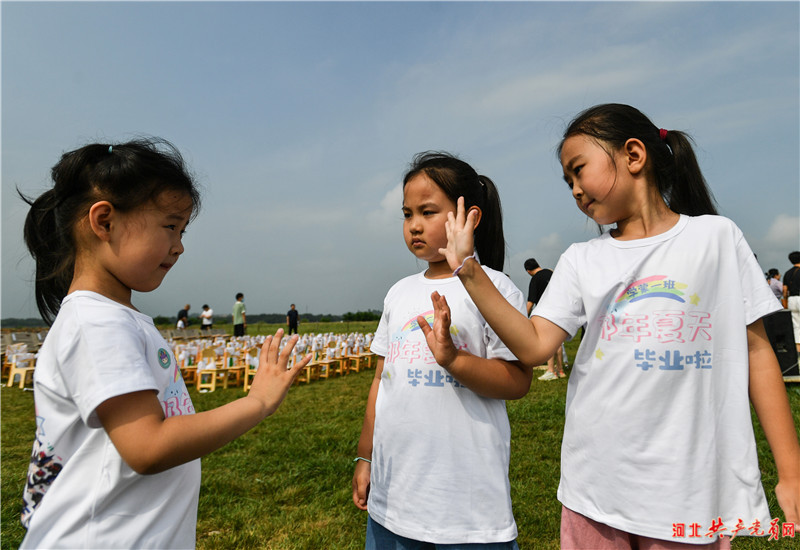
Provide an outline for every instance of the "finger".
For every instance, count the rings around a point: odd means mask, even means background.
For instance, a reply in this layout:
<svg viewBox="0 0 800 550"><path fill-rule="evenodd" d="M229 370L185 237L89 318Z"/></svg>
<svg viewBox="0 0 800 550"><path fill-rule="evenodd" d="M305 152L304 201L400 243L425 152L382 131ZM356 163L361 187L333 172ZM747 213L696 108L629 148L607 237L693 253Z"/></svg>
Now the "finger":
<svg viewBox="0 0 800 550"><path fill-rule="evenodd" d="M463 196L459 196L457 200L456 221L456 228L460 228L463 227L465 219L465 215L464 200Z"/></svg>
<svg viewBox="0 0 800 550"><path fill-rule="evenodd" d="M265 365L268 363L269 349L270 343L271 345L272 335L268 335L265 340L262 344L259 356L259 365Z"/></svg>
<svg viewBox="0 0 800 550"><path fill-rule="evenodd" d="M442 295L438 297L436 305L438 314L445 328L449 329L450 323L450 309L445 296Z"/></svg>
<svg viewBox="0 0 800 550"><path fill-rule="evenodd" d="M284 346L280 353L280 360L284 366L288 363L292 350L295 346L299 338L300 337L296 334L291 336Z"/></svg>
<svg viewBox="0 0 800 550"><path fill-rule="evenodd" d="M474 231L476 224L477 211L475 209L471 209L466 215L466 219L464 225L465 230L470 232Z"/></svg>
<svg viewBox="0 0 800 550"><path fill-rule="evenodd" d="M446 310L449 315L450 310L449 305L447 302L446 298L444 295L440 295L440 302L442 306L442 308Z"/></svg>
<svg viewBox="0 0 800 550"><path fill-rule="evenodd" d="M312 358L312 354L308 354L300 360L296 362L294 366L289 370L292 380L297 377L304 367L308 365Z"/></svg>
<svg viewBox="0 0 800 550"><path fill-rule="evenodd" d="M427 338L428 334L430 334L432 330L426 319L422 316L417 316L417 322L425 337Z"/></svg>

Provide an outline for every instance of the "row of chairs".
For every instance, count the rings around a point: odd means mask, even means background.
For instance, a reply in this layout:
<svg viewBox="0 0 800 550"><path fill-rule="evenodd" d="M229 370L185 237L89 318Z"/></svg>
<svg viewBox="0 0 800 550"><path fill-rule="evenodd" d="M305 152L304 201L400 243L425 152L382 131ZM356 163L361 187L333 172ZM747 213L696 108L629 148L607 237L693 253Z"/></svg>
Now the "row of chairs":
<svg viewBox="0 0 800 550"><path fill-rule="evenodd" d="M30 332L6 332L2 333L2 338L0 351L4 356L8 346L16 344L25 344L28 346L28 350L33 352L37 351L43 342L48 331L44 331Z"/></svg>
<svg viewBox="0 0 800 550"><path fill-rule="evenodd" d="M207 347L200 351L193 364L181 364L181 371L187 384L194 384L200 392L214 391L220 382L224 388L241 385L246 393L249 389L256 372L260 347L250 346L241 354L230 353L227 347L220 358L214 347ZM346 355L337 355L335 342L330 342L328 347L321 351L315 351L312 360L295 380L295 384L306 383L335 376L343 376L351 372L359 372L363 369L374 368L377 362L375 354L368 351ZM29 352L30 346L27 342L13 342L6 345L3 356L2 374L7 377L7 387L18 384L21 389L32 383L33 373L35 365L35 354ZM198 365L207 367L198 370Z"/></svg>
<svg viewBox="0 0 800 550"><path fill-rule="evenodd" d="M163 337L167 340L188 340L204 338L224 337L228 336L227 332L223 329L211 329L207 330L195 329L161 329L160 332Z"/></svg>
<svg viewBox="0 0 800 550"><path fill-rule="evenodd" d="M194 384L201 393L214 392L219 384L224 388L241 385L246 393L249 389L256 373L260 348L252 346L239 356L231 354L226 350L220 358L212 346L199 351L195 365L182 365L181 370L188 385ZM376 355L368 351L362 353L337 357L332 352L326 353L316 352L312 360L295 379L295 385L338 376L343 376L351 372L359 372L364 369L374 368L377 363Z"/></svg>
<svg viewBox="0 0 800 550"><path fill-rule="evenodd" d="M316 352L310 363L304 367L303 371L295 380L294 384L309 383L315 380L327 379L333 376L343 376L351 372L360 372L360 370L374 368L377 364L377 356L367 349L363 352L349 355L338 355L334 353L335 343L331 342L326 349L326 353Z"/></svg>

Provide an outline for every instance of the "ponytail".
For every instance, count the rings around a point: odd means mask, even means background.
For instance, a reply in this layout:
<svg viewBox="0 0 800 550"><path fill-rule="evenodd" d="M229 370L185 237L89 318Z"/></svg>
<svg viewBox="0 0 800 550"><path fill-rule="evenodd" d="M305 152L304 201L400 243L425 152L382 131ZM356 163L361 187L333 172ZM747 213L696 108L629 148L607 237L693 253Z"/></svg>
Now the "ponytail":
<svg viewBox="0 0 800 550"><path fill-rule="evenodd" d="M658 184L670 208L677 213L695 216L706 214L718 214L713 196L701 171L694 152L690 136L680 131L667 131L664 141L671 152L671 161L664 162L665 168L661 168L665 172L671 171L672 175L666 174L662 178L667 181ZM654 171L658 174L659 166L654 164ZM655 175L658 183L659 176Z"/></svg>
<svg viewBox="0 0 800 550"><path fill-rule="evenodd" d="M481 220L475 231L474 239L475 243L475 249L482 263L498 271L503 271L505 256L505 244L502 217L502 210L498 191L492 180L485 176L479 175L479 180L484 190L485 196L484 204L481 208L482 214Z"/></svg>
<svg viewBox="0 0 800 550"><path fill-rule="evenodd" d="M456 204L459 197L464 197L464 204L467 211L474 206L480 208L482 213L481 220L475 231L474 237L475 249L482 264L498 271L503 271L505 255L505 243L502 220L502 210L498 191L492 180L485 176L479 175L469 164L446 152L427 151L416 155L409 170L403 180L403 187L419 173L423 173L429 178Z"/></svg>
<svg viewBox="0 0 800 550"><path fill-rule="evenodd" d="M36 264L35 281L35 292L37 307L43 319L48 325L52 323L60 307L61 301L68 291L74 271L74 243L72 238L64 233L64 227L58 220L57 204L55 189L50 189L34 200L19 193L22 199L31 206L25 220L23 233L25 242ZM68 224L67 231L72 228Z"/></svg>
<svg viewBox="0 0 800 550"><path fill-rule="evenodd" d="M558 148L559 157L565 140L574 135L585 135L608 145L614 151L620 150L628 139L634 138L640 140L647 150L649 166L654 182L669 208L676 213L694 216L717 213L715 201L698 164L689 136L681 131L659 129L640 111L630 106L621 104L601 104L590 108L579 114L569 125Z"/></svg>

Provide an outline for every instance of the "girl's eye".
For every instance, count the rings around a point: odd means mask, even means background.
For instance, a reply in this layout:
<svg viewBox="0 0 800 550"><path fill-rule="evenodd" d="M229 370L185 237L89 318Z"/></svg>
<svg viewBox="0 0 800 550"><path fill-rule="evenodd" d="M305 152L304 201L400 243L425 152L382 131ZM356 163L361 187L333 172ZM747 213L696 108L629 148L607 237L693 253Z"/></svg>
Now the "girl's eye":
<svg viewBox="0 0 800 550"><path fill-rule="evenodd" d="M573 170L574 174L577 175L579 174L582 168L582 164L581 166L576 166Z"/></svg>
<svg viewBox="0 0 800 550"><path fill-rule="evenodd" d="M403 217L406 219L410 218L411 215L410 212L404 211L403 213Z"/></svg>
<svg viewBox="0 0 800 550"><path fill-rule="evenodd" d="M177 226L175 225L167 225L164 227L171 230L175 230Z"/></svg>

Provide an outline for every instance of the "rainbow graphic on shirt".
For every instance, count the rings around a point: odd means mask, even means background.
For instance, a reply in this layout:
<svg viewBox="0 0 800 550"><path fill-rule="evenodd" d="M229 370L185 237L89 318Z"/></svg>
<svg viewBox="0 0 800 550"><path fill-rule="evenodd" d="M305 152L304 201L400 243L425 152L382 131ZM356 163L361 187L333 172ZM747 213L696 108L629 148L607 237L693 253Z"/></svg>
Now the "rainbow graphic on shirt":
<svg viewBox="0 0 800 550"><path fill-rule="evenodd" d="M419 325L416 316L411 319L401 328L399 332L405 334L412 332L416 330L421 330ZM421 314L425 319L429 325L432 325L434 321L434 310L430 310Z"/></svg>
<svg viewBox="0 0 800 550"><path fill-rule="evenodd" d="M620 309L626 305L646 299L655 298L665 298L674 300L680 303L685 303L684 294L682 290L686 289L689 285L668 278L664 275L655 275L638 280L632 283L621 292L617 297L614 304L613 309Z"/></svg>

